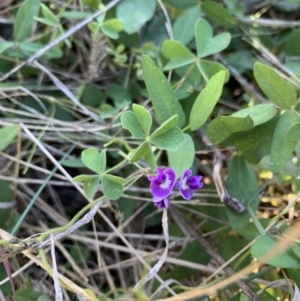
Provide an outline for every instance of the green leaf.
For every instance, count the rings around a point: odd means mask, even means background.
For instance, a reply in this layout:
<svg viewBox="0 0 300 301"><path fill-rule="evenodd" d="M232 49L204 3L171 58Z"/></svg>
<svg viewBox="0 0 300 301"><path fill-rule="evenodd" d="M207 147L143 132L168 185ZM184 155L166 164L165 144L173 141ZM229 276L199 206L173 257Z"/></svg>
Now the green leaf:
<svg viewBox="0 0 300 301"><path fill-rule="evenodd" d="M121 121L123 128L129 130L131 133L133 138L139 139L143 139L147 137L146 136L142 127L138 120L136 115L131 111L127 111L123 113L121 117Z"/></svg>
<svg viewBox="0 0 300 301"><path fill-rule="evenodd" d="M119 210L122 215L122 220L125 221L129 218L131 218L135 211L137 207L138 200L134 199L129 199L126 197L121 197L115 202L117 202ZM101 299L101 298L97 300L100 301L109 301L109 299ZM137 194L139 193L134 193L135 196L139 195Z"/></svg>
<svg viewBox="0 0 300 301"><path fill-rule="evenodd" d="M40 17L35 17L35 20L41 23L42 24L43 24L54 27L58 27L56 23L53 22L53 21L46 18Z"/></svg>
<svg viewBox="0 0 300 301"><path fill-rule="evenodd" d="M139 1L141 0L123 0L117 7L116 11L117 19L123 22L124 27L124 31L129 34L132 34L140 30L147 21L151 20L155 12L156 4L156 0Z"/></svg>
<svg viewBox="0 0 300 301"><path fill-rule="evenodd" d="M248 50L240 50L232 52L229 56L226 57L226 59L227 63L236 69L241 74L249 70L253 70L253 65L255 64L256 60L252 53L250 49Z"/></svg>
<svg viewBox="0 0 300 301"><path fill-rule="evenodd" d="M16 291L16 295L15 300L18 301L30 301L37 300L38 297L42 295L42 293L36 291L32 288L28 289L19 289Z"/></svg>
<svg viewBox="0 0 300 301"><path fill-rule="evenodd" d="M167 120L152 133L150 137L151 139L163 134L164 133L175 127L177 127L176 126L178 122L178 115L174 115L176 116L173 116Z"/></svg>
<svg viewBox="0 0 300 301"><path fill-rule="evenodd" d="M249 115L253 121L253 125L256 126L267 122L273 118L276 115L277 111L275 107L271 104L259 104L254 106L240 110L230 115L233 117L245 117Z"/></svg>
<svg viewBox="0 0 300 301"><path fill-rule="evenodd" d="M52 24L51 26L55 27L59 27L60 25L60 23L58 19L53 13L45 4L41 3L41 12L45 19L51 24L48 25Z"/></svg>
<svg viewBox="0 0 300 301"><path fill-rule="evenodd" d="M92 200L94 196L98 189L100 181L100 177L96 177L98 178L91 179L86 181L84 181L83 185L83 189L85 194L89 200Z"/></svg>
<svg viewBox="0 0 300 301"><path fill-rule="evenodd" d="M268 264L277 267L283 268L300 269L300 256L299 258L300 251L300 247L297 245L293 245L289 250L267 261L262 261ZM251 247L251 252L252 256L260 260L260 262L262 257L272 251L276 244L276 240L272 237L267 235L261 237L257 240L255 242Z"/></svg>
<svg viewBox="0 0 300 301"><path fill-rule="evenodd" d="M186 1L178 0L166 0L163 2L165 2L177 8L184 9L189 7L194 6L198 4L198 0L184 0Z"/></svg>
<svg viewBox="0 0 300 301"><path fill-rule="evenodd" d="M200 18L200 12L198 7L191 7L183 12L175 21L173 30L174 32L174 39L183 44L184 45L186 45L191 42L194 36L194 32L189 29L196 27L195 26L196 21Z"/></svg>
<svg viewBox="0 0 300 301"><path fill-rule="evenodd" d="M102 30L104 34L113 39L118 39L119 37L118 31L119 32L123 30L123 24L120 20L116 19L111 19L104 22L103 23L101 27L101 31Z"/></svg>
<svg viewBox="0 0 300 301"><path fill-rule="evenodd" d="M244 248L247 247L248 242L242 238L237 235L232 235L229 230L226 236L222 236L222 239L217 240L216 243L216 249L218 253L219 251L220 256L226 261L230 260L230 266L237 272L244 268L250 264L252 259L251 256L245 256L242 258L240 257L236 258L232 261L231 259L240 251ZM224 241L226 241L226 248L224 248Z"/></svg>
<svg viewBox="0 0 300 301"><path fill-rule="evenodd" d="M216 145L221 143L231 136L233 134L239 132L244 132L249 130L253 128L253 122L249 115L248 114L245 118L237 117L224 116L220 116L216 118L211 122L210 122L208 126L207 133L208 137L212 143Z"/></svg>
<svg viewBox="0 0 300 301"><path fill-rule="evenodd" d="M147 143L147 147L145 155L145 160L153 172L155 171L157 167L156 162L156 160L153 152L149 143Z"/></svg>
<svg viewBox="0 0 300 301"><path fill-rule="evenodd" d="M246 225L239 233L243 238L249 242L250 242L256 239L260 235L259 231L253 221L252 221ZM271 219L272 218L261 218L257 220L259 221L259 222L263 228L264 229L265 229L270 225Z"/></svg>
<svg viewBox="0 0 300 301"><path fill-rule="evenodd" d="M212 77L208 82L205 87L200 93L197 98L192 108L190 115L190 127L192 131L196 130L202 126L205 123L212 112L216 104L221 96L223 87L226 77L226 71L220 71Z"/></svg>
<svg viewBox="0 0 300 301"><path fill-rule="evenodd" d="M182 174L184 170L189 169L192 165L194 161L195 153L195 148L194 143L190 135L186 134L184 134L185 137L185 141L182 141L178 146L177 150L175 151L167 151L169 166L175 170L177 177L178 177Z"/></svg>
<svg viewBox="0 0 300 301"><path fill-rule="evenodd" d="M148 142L146 141L144 141L134 152L129 162L131 163L138 162L136 161L140 160L145 157L146 154L149 147L150 147Z"/></svg>
<svg viewBox="0 0 300 301"><path fill-rule="evenodd" d="M51 299L46 295L42 295L38 297L37 301L51 301Z"/></svg>
<svg viewBox="0 0 300 301"><path fill-rule="evenodd" d="M145 134L145 136L149 136L152 123L152 117L148 110L144 108L145 107L138 105L134 104L133 103L132 108L137 119Z"/></svg>
<svg viewBox="0 0 300 301"><path fill-rule="evenodd" d="M15 124L7 126L6 126L0 129L0 151L2 151L6 149L14 140L18 133L20 128L19 125Z"/></svg>
<svg viewBox="0 0 300 301"><path fill-rule="evenodd" d="M106 174L103 174L102 179L102 187L104 195L108 198L112 200L116 200L117 199L122 195L123 191L123 185L126 181L124 179L114 176ZM122 180L124 181L120 181L120 179Z"/></svg>
<svg viewBox="0 0 300 301"><path fill-rule="evenodd" d="M92 33L94 38L95 37L99 34L98 33L100 28L101 28L101 24L100 24L97 22L91 22L87 25L89 29Z"/></svg>
<svg viewBox="0 0 300 301"><path fill-rule="evenodd" d="M162 53L170 62L165 65L164 70L168 70L173 69L187 65L196 62L197 59L195 55L191 53L189 49L188 49L183 45L178 42L171 40L166 40L163 44L162 49Z"/></svg>
<svg viewBox="0 0 300 301"><path fill-rule="evenodd" d="M183 85L188 85L188 86L197 88L200 86L201 80L201 74L195 63L192 65L188 66L188 65L175 69L174 71L179 77L184 79ZM175 94L179 92L177 91L181 89L180 88L175 91ZM184 106L184 103L182 103L182 106Z"/></svg>
<svg viewBox="0 0 300 301"><path fill-rule="evenodd" d="M121 177L115 176L116 175L107 174L103 174L102 177L103 179L103 177L110 180L111 181L117 183L121 185L125 185L126 184L126 180Z"/></svg>
<svg viewBox="0 0 300 301"><path fill-rule="evenodd" d="M273 137L277 122L278 122L278 116L265 123L255 127L251 130L246 132L235 133L233 137L235 145L236 145L238 152L244 159L253 164L258 164L261 159L265 156L270 154L270 151Z"/></svg>
<svg viewBox="0 0 300 301"><path fill-rule="evenodd" d="M115 40L119 38L119 34L113 30L112 30L109 28L105 27L101 27L102 32L108 37Z"/></svg>
<svg viewBox="0 0 300 301"><path fill-rule="evenodd" d="M116 32L119 32L123 30L123 24L120 20L116 19L110 19L104 22L103 23L101 27L103 28L104 27L108 29L112 30Z"/></svg>
<svg viewBox="0 0 300 301"><path fill-rule="evenodd" d="M92 200L94 196L98 189L101 178L99 175L81 175L74 177L72 180L72 182L83 182L83 188L84 192L88 199Z"/></svg>
<svg viewBox="0 0 300 301"><path fill-rule="evenodd" d="M293 269L288 269L287 271L290 277L295 283L298 287L299 289L300 285L300 271L298 268L297 270Z"/></svg>
<svg viewBox="0 0 300 301"><path fill-rule="evenodd" d="M223 27L228 28L234 27L236 25L236 21L235 20L232 16L224 7L217 3L212 1L205 1L201 6L201 8L209 19L213 21L213 23L214 23Z"/></svg>
<svg viewBox="0 0 300 301"><path fill-rule="evenodd" d="M299 141L300 139L300 123L299 123L295 125L290 128L287 133L288 138L289 138L294 141Z"/></svg>
<svg viewBox="0 0 300 301"><path fill-rule="evenodd" d="M229 174L226 182L226 186L230 194L237 199L243 204L247 206L251 200L255 195L258 191L258 185L255 172L250 164L245 161L240 157L235 156L231 160L229 166ZM225 209L232 228L238 232L244 228L249 222L249 215L247 211L241 214L236 212L232 209L226 205ZM250 206L255 213L259 203L259 198L257 197L251 202Z"/></svg>
<svg viewBox="0 0 300 301"><path fill-rule="evenodd" d="M200 243L196 241L192 241L187 243L184 248L182 253L180 254L178 259L189 261L191 263L206 265L210 262L211 256L207 253L203 247ZM161 273L161 277L165 280L170 279L179 280L177 281L183 280L193 275L197 275L198 272L196 268L182 266L180 265L176 265L168 272Z"/></svg>
<svg viewBox="0 0 300 301"><path fill-rule="evenodd" d="M81 158L86 167L95 172L99 174L103 173L106 167L106 151L104 148L99 154L99 151L95 148L85 149L81 154Z"/></svg>
<svg viewBox="0 0 300 301"><path fill-rule="evenodd" d="M296 145L296 141L289 138L287 134L292 127L300 122L300 118L299 114L293 111L285 111L280 117L275 129L272 141L271 148L270 158L271 164L271 170L275 173L280 171L291 156L294 149Z"/></svg>
<svg viewBox="0 0 300 301"><path fill-rule="evenodd" d="M14 46L14 42L4 42L4 41L0 43L0 54L4 52L8 49L13 47Z"/></svg>
<svg viewBox="0 0 300 301"><path fill-rule="evenodd" d="M73 182L82 182L89 181L100 178L100 176L98 175L89 175L81 174L83 175L79 175L73 178L72 181Z"/></svg>
<svg viewBox="0 0 300 301"><path fill-rule="evenodd" d="M181 106L175 96L175 94L171 86L164 75L155 64L150 57L144 55L142 60L143 74L148 93L152 102L154 109L156 115L159 122L162 123L171 117L177 114L178 116L178 126L180 127L184 125L185 121L185 116Z"/></svg>
<svg viewBox="0 0 300 301"><path fill-rule="evenodd" d="M229 45L231 38L230 34L225 32L213 37L213 31L209 23L203 19L199 19L196 24L195 27L195 34L197 49L197 54L198 58L202 58L210 55L216 53L220 52L226 48Z"/></svg>
<svg viewBox="0 0 300 301"><path fill-rule="evenodd" d="M13 31L13 34L15 41L19 41L17 42L23 41L28 37L30 36L33 27L35 22L35 17L39 15L40 0L25 0L19 8L17 13Z"/></svg>
<svg viewBox="0 0 300 301"><path fill-rule="evenodd" d="M76 158L72 159L65 159L61 164L66 167L76 168L80 168L85 167L84 163L83 163L81 158Z"/></svg>
<svg viewBox="0 0 300 301"><path fill-rule="evenodd" d="M79 88L80 92L79 91L80 97L80 102L89 106L91 106L95 108L99 108L101 104L105 102L106 98L106 97L102 91L97 87L90 84L84 84Z"/></svg>
<svg viewBox="0 0 300 301"><path fill-rule="evenodd" d="M107 91L107 95L113 100L114 105L116 108L121 110L132 103L132 97L128 89L126 89L120 85L112 84L108 87Z"/></svg>
<svg viewBox="0 0 300 301"><path fill-rule="evenodd" d="M172 128L172 129L158 136L151 139L151 142L156 145L160 148L162 149L174 151L177 150L179 144L184 141L185 137L183 134L183 132L178 128Z"/></svg>
<svg viewBox="0 0 300 301"><path fill-rule="evenodd" d="M34 43L28 42L21 42L19 45L19 46L23 53L29 56L38 51L46 45L39 43L32 42ZM62 57L63 56L63 52L62 50L57 48L53 48L43 55L43 58L50 59L57 59Z"/></svg>
<svg viewBox="0 0 300 301"><path fill-rule="evenodd" d="M291 84L286 81L272 68L257 62L254 66L254 77L260 88L268 98L281 108L286 108L290 107L295 104L297 97L296 93Z"/></svg>
<svg viewBox="0 0 300 301"><path fill-rule="evenodd" d="M245 3L242 3L238 0L226 0L225 3L227 10L236 17L241 17L241 18L245 16L246 7Z"/></svg>
<svg viewBox="0 0 300 301"><path fill-rule="evenodd" d="M229 73L227 69L222 64L215 62L204 60L198 60L197 62L197 66L203 77L207 82L213 75L214 75L220 71L225 71L226 73L225 83L228 82L229 78Z"/></svg>

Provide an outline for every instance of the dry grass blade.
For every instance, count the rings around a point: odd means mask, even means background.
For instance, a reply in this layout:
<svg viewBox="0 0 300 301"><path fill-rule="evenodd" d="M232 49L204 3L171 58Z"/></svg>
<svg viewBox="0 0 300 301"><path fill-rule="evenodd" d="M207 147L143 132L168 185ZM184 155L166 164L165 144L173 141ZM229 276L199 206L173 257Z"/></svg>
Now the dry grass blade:
<svg viewBox="0 0 300 301"><path fill-rule="evenodd" d="M58 272L58 277L61 282L71 291L79 295L80 295L84 296L87 300L94 301L94 300L90 293L88 292L84 289L80 287L76 284L63 275L59 273ZM44 265L44 263L30 252L30 250L22 250L21 253L30 259L38 266L39 266L45 270L47 270L47 269ZM13 238L9 233L1 229L0 230L0 235L5 239L9 240Z"/></svg>
<svg viewBox="0 0 300 301"><path fill-rule="evenodd" d="M8 253L3 253L0 257L0 262L7 262L7 258L8 259L15 256L16 255L22 253L22 252L31 248L33 247L29 245L25 245L15 249L16 250L11 251Z"/></svg>
<svg viewBox="0 0 300 301"><path fill-rule="evenodd" d="M59 233L53 236L53 239L54 241L59 240L71 234L77 230L77 229L90 222L95 215L99 209L103 204L103 202L99 201L93 208L78 221L75 224L71 226L65 231L61 233ZM49 238L36 246L37 249L39 249L51 244L51 238Z"/></svg>
<svg viewBox="0 0 300 301"><path fill-rule="evenodd" d="M81 103L67 87L67 86L62 83L58 78L45 67L36 61L33 62L34 66L35 66L46 74L50 78L60 91L61 91L77 106L82 110L84 114L91 117L93 119L98 122L103 122L100 117L96 114L90 111L83 105Z"/></svg>
<svg viewBox="0 0 300 301"><path fill-rule="evenodd" d="M145 277L144 277L135 285L134 290L137 290L147 282L151 280L158 272L165 262L168 254L169 242L169 238L168 221L167 210L164 210L163 212L162 223L163 231L166 244L165 250L164 251L161 257L157 263L152 267Z"/></svg>
<svg viewBox="0 0 300 301"><path fill-rule="evenodd" d="M51 234L50 239L51 253L52 263L53 275L55 294L55 301L62 301L63 299L62 290L59 283L58 273L56 259L55 249L55 245L53 237L53 234Z"/></svg>

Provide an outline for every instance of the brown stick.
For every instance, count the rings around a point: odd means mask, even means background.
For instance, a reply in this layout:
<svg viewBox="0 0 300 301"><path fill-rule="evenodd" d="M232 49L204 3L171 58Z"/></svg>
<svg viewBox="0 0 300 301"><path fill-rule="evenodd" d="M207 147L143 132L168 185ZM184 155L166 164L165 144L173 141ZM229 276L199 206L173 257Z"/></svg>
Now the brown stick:
<svg viewBox="0 0 300 301"><path fill-rule="evenodd" d="M221 266L225 264L224 260L218 253L208 242L195 228L188 223L180 213L174 205L170 207L170 210L175 220L181 225L183 230L186 234L191 235L201 244L209 255ZM236 282L237 285L251 300L256 301L261 301L260 297L242 280L240 280ZM225 273L229 276L234 275L235 271L229 266L225 266L224 269Z"/></svg>
<svg viewBox="0 0 300 301"><path fill-rule="evenodd" d="M219 195L220 200L237 212L239 213L243 213L246 209L246 207L238 200L232 196L230 194L226 188L223 181L221 173L223 162L224 157L220 151L215 146L211 145L206 135L202 134L201 131L197 130L196 133L197 137L203 141L206 145L210 145L214 152L213 163L213 170L212 177L214 181L218 195Z"/></svg>

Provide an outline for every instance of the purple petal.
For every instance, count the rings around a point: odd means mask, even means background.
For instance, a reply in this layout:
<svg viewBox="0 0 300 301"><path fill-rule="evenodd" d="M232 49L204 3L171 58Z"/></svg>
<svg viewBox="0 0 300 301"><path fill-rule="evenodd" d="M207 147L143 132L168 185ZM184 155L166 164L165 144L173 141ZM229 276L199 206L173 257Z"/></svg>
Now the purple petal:
<svg viewBox="0 0 300 301"><path fill-rule="evenodd" d="M193 172L189 169L187 170L185 170L182 175L179 182L179 187L180 191L183 190L183 191L187 189L189 189L189 187L187 183L188 178L189 178L192 173Z"/></svg>
<svg viewBox="0 0 300 301"><path fill-rule="evenodd" d="M183 198L187 200L190 200L192 198L193 194L193 190L189 188L190 187L184 188L180 187L180 192Z"/></svg>
<svg viewBox="0 0 300 301"><path fill-rule="evenodd" d="M180 193L184 199L189 200L192 198L193 194L193 190L199 189L203 187L203 183L200 182L202 178L202 176L197 176L199 175L193 176L192 175L192 171L189 169L188 169L184 171L180 179L179 184Z"/></svg>
<svg viewBox="0 0 300 301"><path fill-rule="evenodd" d="M153 200L154 207L155 206L160 209L168 208L170 203L170 201L169 197L166 197L162 199L160 198L154 197Z"/></svg>
<svg viewBox="0 0 300 301"><path fill-rule="evenodd" d="M192 176L192 170L190 169L188 169L184 171L182 175L180 180L185 179L183 178L187 178L191 176Z"/></svg>
<svg viewBox="0 0 300 301"><path fill-rule="evenodd" d="M162 171L158 169L158 175L155 180L152 181L150 185L150 189L153 196L157 197L162 198L166 197L170 195L174 186L176 178L176 175L174 170L170 168L165 169L162 173Z"/></svg>
<svg viewBox="0 0 300 301"><path fill-rule="evenodd" d="M176 179L176 175L175 171L171 168L166 168L164 171L165 175L171 180L173 181L173 186L174 184Z"/></svg>
<svg viewBox="0 0 300 301"><path fill-rule="evenodd" d="M156 178L154 176L150 175L147 176L150 182L151 182Z"/></svg>
<svg viewBox="0 0 300 301"><path fill-rule="evenodd" d="M187 179L187 183L189 187L193 190L196 190L202 188L204 184L200 182L202 178L202 176L195 175L197 176L192 176Z"/></svg>
<svg viewBox="0 0 300 301"><path fill-rule="evenodd" d="M173 189L178 190L179 188L179 183L177 182L175 182Z"/></svg>
<svg viewBox="0 0 300 301"><path fill-rule="evenodd" d="M164 171L160 168L158 166L157 171L157 175L156 177L157 181L162 182L160 181L164 181L166 177Z"/></svg>
<svg viewBox="0 0 300 301"><path fill-rule="evenodd" d="M167 198L164 198L163 202L164 201L165 208L167 209L168 208L170 204L170 200L169 197L165 197Z"/></svg>
<svg viewBox="0 0 300 301"><path fill-rule="evenodd" d="M156 183L152 182L150 186L150 188L152 195L156 197L163 198L169 196L171 194L172 190L170 187L164 187L160 186L163 184L157 185Z"/></svg>

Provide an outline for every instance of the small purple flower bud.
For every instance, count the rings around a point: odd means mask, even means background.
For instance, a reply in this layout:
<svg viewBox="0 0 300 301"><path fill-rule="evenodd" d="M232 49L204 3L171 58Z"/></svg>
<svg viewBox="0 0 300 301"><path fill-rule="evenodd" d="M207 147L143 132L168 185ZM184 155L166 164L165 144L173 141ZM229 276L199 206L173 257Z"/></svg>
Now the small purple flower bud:
<svg viewBox="0 0 300 301"><path fill-rule="evenodd" d="M197 176L192 176L192 171L189 169L188 169L184 171L180 179L179 184L179 189L181 194L184 199L189 200L192 198L194 190L196 190L202 188L204 184L201 182L202 176L196 175Z"/></svg>
<svg viewBox="0 0 300 301"><path fill-rule="evenodd" d="M153 200L154 207L155 206L159 209L167 209L169 207L170 201L169 197L166 197L162 199L157 197L154 197Z"/></svg>
<svg viewBox="0 0 300 301"><path fill-rule="evenodd" d="M160 199L161 200L164 198L168 197L171 193L173 189L176 179L176 175L175 171L171 168L167 168L164 170L160 169L162 168L157 168L157 176L155 177L150 175L148 178L151 182L150 187L151 192L153 196Z"/></svg>

